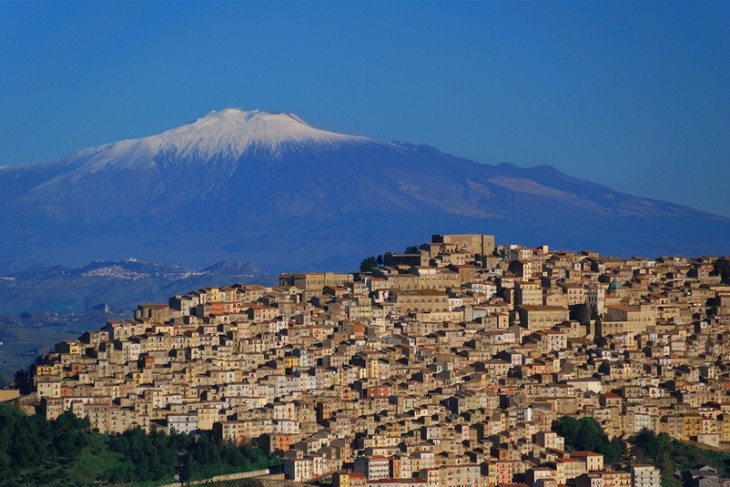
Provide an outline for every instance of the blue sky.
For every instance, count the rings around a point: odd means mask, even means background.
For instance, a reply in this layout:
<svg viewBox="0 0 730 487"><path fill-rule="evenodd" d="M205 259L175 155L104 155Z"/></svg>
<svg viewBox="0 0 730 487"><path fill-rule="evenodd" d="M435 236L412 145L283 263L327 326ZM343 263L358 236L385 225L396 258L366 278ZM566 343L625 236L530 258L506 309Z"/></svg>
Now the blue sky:
<svg viewBox="0 0 730 487"><path fill-rule="evenodd" d="M521 166L549 164L573 176L599 182L625 192L667 200L730 216L730 2L515 2L35 2L0 2L0 164L28 163L60 156L78 149L116 140L148 135L192 121L215 109L229 107L294 112L316 127L377 138L429 144L450 153L490 164L508 161Z"/></svg>

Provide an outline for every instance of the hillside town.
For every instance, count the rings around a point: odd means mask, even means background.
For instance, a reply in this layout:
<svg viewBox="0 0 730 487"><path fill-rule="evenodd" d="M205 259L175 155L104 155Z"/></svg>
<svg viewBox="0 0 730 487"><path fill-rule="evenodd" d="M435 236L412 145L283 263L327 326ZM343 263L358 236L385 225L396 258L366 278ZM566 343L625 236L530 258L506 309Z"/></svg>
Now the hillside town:
<svg viewBox="0 0 730 487"><path fill-rule="evenodd" d="M53 420L66 411L88 418L93 428L112 434L135 428L193 433L207 431L220 441L251 442L283 456L286 478L299 483L330 476L334 486L461 487L505 485L603 487L660 486L660 471L652 465L633 462L630 455L612 465L599 452L571 450L551 426L562 416L595 418L610 438L627 438L645 429L710 448L730 446L730 337L730 286L722 281L730 275L730 257L611 258L589 250L576 253L515 245L496 245L494 235L434 235L429 243L367 259L359 273L282 273L277 287L240 283L225 287L210 287L171 297L166 304L139 304L133 319L109 322L102 328L61 343L37 361L31 372L34 391L18 400L19 407Z"/></svg>

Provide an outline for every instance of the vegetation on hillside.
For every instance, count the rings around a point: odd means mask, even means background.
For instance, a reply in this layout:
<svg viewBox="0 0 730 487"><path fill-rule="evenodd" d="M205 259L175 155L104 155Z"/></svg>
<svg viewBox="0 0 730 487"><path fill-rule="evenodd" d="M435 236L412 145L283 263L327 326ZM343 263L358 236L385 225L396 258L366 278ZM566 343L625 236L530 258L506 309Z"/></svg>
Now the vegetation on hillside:
<svg viewBox="0 0 730 487"><path fill-rule="evenodd" d="M604 464L610 465L621 461L627 450L626 444L621 438L617 437L609 440L599 423L594 419L589 417L585 417L578 419L568 416L563 416L553 422L552 430L564 438L566 450L571 451L575 450L596 452L604 455Z"/></svg>
<svg viewBox="0 0 730 487"><path fill-rule="evenodd" d="M674 474L688 470L699 464L708 465L714 468L720 476L730 477L730 452L711 450L675 440L665 433L657 434L650 430L644 429L628 441L632 447L630 454L633 463L646 463L655 465L661 472L663 487L679 487L683 483ZM581 450L603 453L606 466L619 462L627 455L627 443L617 437L610 440L595 419L588 417L577 419L565 415L553 422L552 430L565 439L565 447L567 451Z"/></svg>
<svg viewBox="0 0 730 487"><path fill-rule="evenodd" d="M11 406L0 405L0 477L2 485L12 486L31 485L61 486L114 484L123 482L148 483L173 482L176 474L182 481L207 478L217 475L267 468L279 464L281 460L266 455L262 450L248 445L239 447L229 443L219 444L212 441L208 435L193 436L184 434L167 435L163 432L153 432L149 435L138 429L111 436L92 431L87 419L80 419L70 413L64 413L55 421L48 421L39 415L27 416Z"/></svg>
<svg viewBox="0 0 730 487"><path fill-rule="evenodd" d="M682 472L690 469L699 464L708 465L714 468L720 476L730 477L730 452L711 450L675 440L665 433L657 434L649 429L644 429L628 440L635 446L634 453L639 461L653 464L661 470L662 480L662 486L681 486L682 482L673 476L675 472Z"/></svg>

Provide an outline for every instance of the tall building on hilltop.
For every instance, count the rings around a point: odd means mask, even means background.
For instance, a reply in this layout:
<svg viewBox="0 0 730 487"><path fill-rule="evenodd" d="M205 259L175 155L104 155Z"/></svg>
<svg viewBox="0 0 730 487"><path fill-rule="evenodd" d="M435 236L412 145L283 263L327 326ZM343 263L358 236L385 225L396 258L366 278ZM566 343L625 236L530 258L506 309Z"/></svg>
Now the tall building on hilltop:
<svg viewBox="0 0 730 487"><path fill-rule="evenodd" d="M478 234L437 234L432 236L432 243L451 244L455 246L456 250L479 254L483 256L490 255L494 252L495 246L495 239L494 235Z"/></svg>

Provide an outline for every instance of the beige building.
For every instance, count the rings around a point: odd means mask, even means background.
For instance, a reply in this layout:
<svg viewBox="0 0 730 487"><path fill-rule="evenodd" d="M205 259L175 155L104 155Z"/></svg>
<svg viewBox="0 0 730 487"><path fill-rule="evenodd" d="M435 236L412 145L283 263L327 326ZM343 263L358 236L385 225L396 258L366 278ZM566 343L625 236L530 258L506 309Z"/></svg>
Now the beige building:
<svg viewBox="0 0 730 487"><path fill-rule="evenodd" d="M418 266L419 267L411 267L407 272L416 276L412 289L433 289L444 290L451 287L459 287L462 283L458 272L455 272L447 268L442 268Z"/></svg>
<svg viewBox="0 0 730 487"><path fill-rule="evenodd" d="M390 477L390 460L384 456L379 456L360 457L356 458L354 464L354 471L361 473L369 480L378 480L385 479Z"/></svg>
<svg viewBox="0 0 730 487"><path fill-rule="evenodd" d="M569 319L569 310L566 308L551 306L525 305L518 308L520 323L531 331L536 331L548 329Z"/></svg>
<svg viewBox="0 0 730 487"><path fill-rule="evenodd" d="M648 328L656 325L656 313L654 307L650 305L623 305L615 304L606 306L606 312L605 317L596 325L596 333L601 336L614 335L625 333L636 335L644 331Z"/></svg>
<svg viewBox="0 0 730 487"><path fill-rule="evenodd" d="M514 304L521 306L541 306L543 303L543 292L539 283L527 281L517 281L515 284L515 289L514 294L515 300Z"/></svg>
<svg viewBox="0 0 730 487"><path fill-rule="evenodd" d="M587 472L596 472L604 469L604 456L598 453L587 451L574 451L570 453L571 457L584 463Z"/></svg>
<svg viewBox="0 0 730 487"><path fill-rule="evenodd" d="M558 287L564 295L566 295L568 299L568 305L571 306L586 303L586 295L585 290L582 284L574 283L558 283Z"/></svg>
<svg viewBox="0 0 730 487"><path fill-rule="evenodd" d="M303 291L306 295L321 294L325 286L344 286L347 282L351 282L353 278L352 274L332 273L282 273L279 278L279 286L294 286Z"/></svg>
<svg viewBox="0 0 730 487"><path fill-rule="evenodd" d="M495 247L495 239L494 235L473 234L441 234L432 236L432 242L437 243L450 244L454 245L456 251L466 251L475 254L479 254L483 256L491 255L494 251Z"/></svg>
<svg viewBox="0 0 730 487"><path fill-rule="evenodd" d="M633 487L661 487L661 480L660 471L652 465L632 465L631 468L632 483Z"/></svg>
<svg viewBox="0 0 730 487"><path fill-rule="evenodd" d="M443 291L426 289L420 290L393 291L395 308L398 313L421 312L445 312L449 311L449 306L448 295Z"/></svg>

